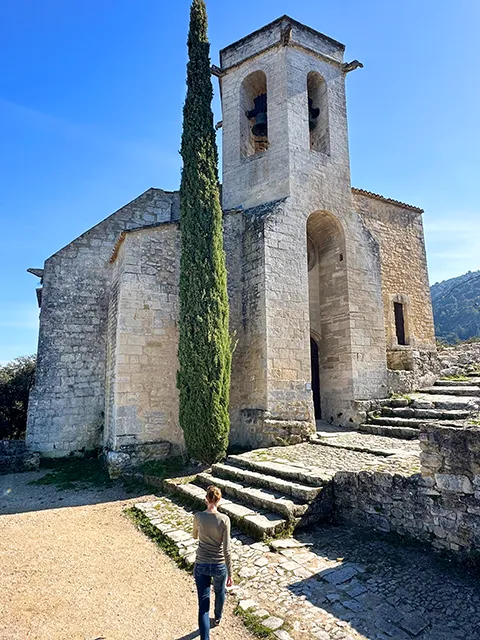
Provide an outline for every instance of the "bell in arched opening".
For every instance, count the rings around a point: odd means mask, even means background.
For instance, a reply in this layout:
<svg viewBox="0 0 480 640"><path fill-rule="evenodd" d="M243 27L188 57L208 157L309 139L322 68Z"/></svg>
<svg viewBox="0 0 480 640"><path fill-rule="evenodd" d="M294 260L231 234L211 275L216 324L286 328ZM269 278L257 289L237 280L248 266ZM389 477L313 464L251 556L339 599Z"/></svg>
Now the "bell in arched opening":
<svg viewBox="0 0 480 640"><path fill-rule="evenodd" d="M320 113L320 109L317 107L313 107L313 101L310 97L308 100L309 114L309 127L310 131L313 131L317 126L318 118Z"/></svg>
<svg viewBox="0 0 480 640"><path fill-rule="evenodd" d="M252 134L256 137L267 137L268 131L267 108L267 94L263 93L254 99L254 109L246 112L246 117L251 120L251 119L255 118L255 122L252 128Z"/></svg>

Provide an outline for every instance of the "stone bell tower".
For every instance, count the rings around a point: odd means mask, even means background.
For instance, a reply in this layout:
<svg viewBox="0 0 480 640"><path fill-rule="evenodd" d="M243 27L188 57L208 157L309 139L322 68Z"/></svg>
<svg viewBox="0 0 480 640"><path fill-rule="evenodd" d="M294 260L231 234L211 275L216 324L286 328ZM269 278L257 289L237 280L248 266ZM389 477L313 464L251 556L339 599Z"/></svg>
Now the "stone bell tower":
<svg viewBox="0 0 480 640"><path fill-rule="evenodd" d="M356 422L356 401L386 396L385 341L378 248L353 207L350 178L345 93L345 75L361 63L343 63L344 45L285 16L220 51L221 68L217 70L221 85L223 120L223 210L243 212L243 323L239 338L238 364L251 384L238 420L253 433L270 434L261 440L307 433L313 426L315 416L337 423Z"/></svg>

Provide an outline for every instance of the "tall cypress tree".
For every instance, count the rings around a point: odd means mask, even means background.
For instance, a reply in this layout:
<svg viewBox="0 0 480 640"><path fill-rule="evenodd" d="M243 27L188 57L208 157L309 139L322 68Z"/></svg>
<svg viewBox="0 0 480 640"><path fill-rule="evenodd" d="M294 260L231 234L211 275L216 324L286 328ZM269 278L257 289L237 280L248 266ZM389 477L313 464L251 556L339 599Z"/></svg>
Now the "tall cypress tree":
<svg viewBox="0 0 480 640"><path fill-rule="evenodd" d="M187 93L183 114L183 130L181 148L183 163L180 193L181 263L180 279L179 368L177 379L180 398L179 418L188 451L194 459L210 464L221 459L226 453L230 425L228 412L231 362L231 344L229 334L229 312L227 292L227 278L223 245L222 215L219 192L217 151L211 106L213 91L211 80L206 8L204 0L193 0L190 12L190 26L188 40Z"/></svg>

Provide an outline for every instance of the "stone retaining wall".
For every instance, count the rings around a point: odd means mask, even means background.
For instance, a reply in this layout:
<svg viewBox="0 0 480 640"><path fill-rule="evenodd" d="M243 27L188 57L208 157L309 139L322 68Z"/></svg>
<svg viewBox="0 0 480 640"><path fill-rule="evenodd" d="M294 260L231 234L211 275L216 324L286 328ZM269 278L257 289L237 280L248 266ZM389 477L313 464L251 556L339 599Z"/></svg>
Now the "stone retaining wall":
<svg viewBox="0 0 480 640"><path fill-rule="evenodd" d="M405 476L396 474L364 471L360 472L341 471L333 479L335 515L338 520L368 526L384 532L392 532L411 537L430 544L437 549L452 552L462 557L475 552L480 552L480 428L476 427L461 430L444 427L430 429L421 433L421 448L422 475Z"/></svg>
<svg viewBox="0 0 480 640"><path fill-rule="evenodd" d="M26 471L38 470L40 458L38 453L33 453L27 450L25 440L0 440L0 474L15 473Z"/></svg>

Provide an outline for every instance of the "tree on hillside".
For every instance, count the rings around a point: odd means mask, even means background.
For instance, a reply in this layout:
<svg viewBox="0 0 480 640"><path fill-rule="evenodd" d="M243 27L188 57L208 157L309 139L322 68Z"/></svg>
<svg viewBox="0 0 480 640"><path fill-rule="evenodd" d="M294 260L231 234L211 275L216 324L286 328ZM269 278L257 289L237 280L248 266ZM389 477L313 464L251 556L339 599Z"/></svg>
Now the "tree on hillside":
<svg viewBox="0 0 480 640"><path fill-rule="evenodd" d="M36 360L36 356L27 356L18 358L0 367L0 439L21 439L25 437L29 394L34 382Z"/></svg>
<svg viewBox="0 0 480 640"><path fill-rule="evenodd" d="M218 161L211 105L213 93L210 71L209 44L207 36L207 18L204 0L193 0L190 12L190 26L188 40L187 93L183 114L183 130L181 148L183 164L180 192L181 263L180 281L179 366L177 381L180 398L179 418L188 451L194 459L210 464L224 457L226 453L230 425L228 412L231 362L231 343L229 333L229 312L227 292L227 278L223 245L222 214L220 202L218 176Z"/></svg>

